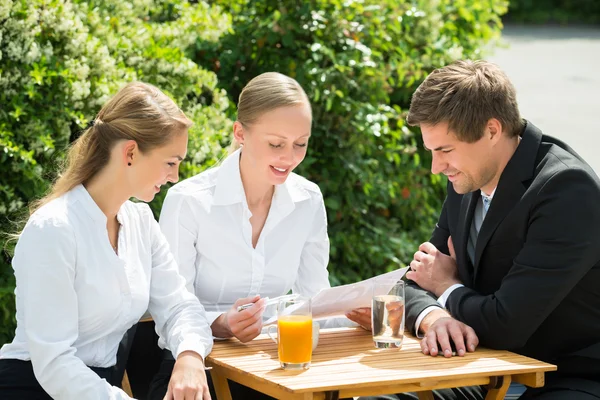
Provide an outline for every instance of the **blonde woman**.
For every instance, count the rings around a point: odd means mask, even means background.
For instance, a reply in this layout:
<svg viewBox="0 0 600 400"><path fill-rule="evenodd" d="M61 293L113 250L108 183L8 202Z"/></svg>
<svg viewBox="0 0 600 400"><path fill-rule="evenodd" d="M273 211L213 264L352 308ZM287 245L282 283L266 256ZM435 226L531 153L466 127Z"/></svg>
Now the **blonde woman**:
<svg viewBox="0 0 600 400"><path fill-rule="evenodd" d="M220 165L180 183L169 190L161 212L160 222L189 290L197 296L205 307L213 335L217 338L235 337L244 342L250 341L261 332L263 318L273 315L274 307L266 310L264 297L276 297L292 291L309 297L329 286L327 266L329 254L326 213L322 195L317 185L292 172L305 158L311 133L312 112L308 99L303 89L294 79L278 73L264 73L251 80L242 91L239 99L237 120L233 127L236 149ZM161 399L174 362L165 360L153 384L152 399ZM264 396L231 382L233 399L252 399ZM248 303L254 303L249 309L239 312L236 307Z"/></svg>
<svg viewBox="0 0 600 400"><path fill-rule="evenodd" d="M164 237L148 206L127 200L132 197L150 202L163 184L178 181L178 168L187 151L187 131L191 123L174 103L154 86L133 82L125 87L101 109L92 127L85 131L69 151L67 165L48 195L35 205L32 213L18 240L13 261L16 278L17 328L13 342L2 347L0 354L0 396L3 400L54 399L68 400L93 399L130 399L118 386L120 378L114 376L117 348L124 334L148 309L156 322L157 329L166 340L176 360L166 399L187 400L210 399L202 360L212 348L211 332L203 309L197 298L188 292Z"/></svg>

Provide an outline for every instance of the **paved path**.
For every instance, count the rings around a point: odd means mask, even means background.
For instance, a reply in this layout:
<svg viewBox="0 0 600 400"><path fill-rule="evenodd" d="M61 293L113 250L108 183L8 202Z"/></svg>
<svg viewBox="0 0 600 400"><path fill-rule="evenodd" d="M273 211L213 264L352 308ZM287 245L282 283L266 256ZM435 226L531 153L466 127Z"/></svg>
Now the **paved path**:
<svg viewBox="0 0 600 400"><path fill-rule="evenodd" d="M506 26L503 32L504 41L508 44L508 48L498 48L489 60L498 64L508 75L516 87L522 116L529 119L546 133L565 141L584 157L600 176L600 27L530 27Z"/></svg>

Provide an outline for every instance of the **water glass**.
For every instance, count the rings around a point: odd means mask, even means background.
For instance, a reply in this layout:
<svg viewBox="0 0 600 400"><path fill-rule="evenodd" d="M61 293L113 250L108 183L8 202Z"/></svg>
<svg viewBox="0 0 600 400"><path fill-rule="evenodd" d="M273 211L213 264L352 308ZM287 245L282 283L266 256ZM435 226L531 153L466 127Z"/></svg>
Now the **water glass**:
<svg viewBox="0 0 600 400"><path fill-rule="evenodd" d="M376 348L401 348L404 334L405 314L405 303L404 282L396 280L380 280L375 282L373 286L372 309L372 333L374 344Z"/></svg>

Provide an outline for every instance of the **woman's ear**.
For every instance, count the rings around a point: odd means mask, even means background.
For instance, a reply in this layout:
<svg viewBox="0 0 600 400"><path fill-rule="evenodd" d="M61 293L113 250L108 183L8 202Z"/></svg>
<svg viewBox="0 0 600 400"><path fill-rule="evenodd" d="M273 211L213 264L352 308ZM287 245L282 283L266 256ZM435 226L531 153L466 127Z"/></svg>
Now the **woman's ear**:
<svg viewBox="0 0 600 400"><path fill-rule="evenodd" d="M124 143L122 150L122 160L127 166L131 166L134 162L134 158L136 160L139 153L139 149L136 142L133 140L129 140Z"/></svg>
<svg viewBox="0 0 600 400"><path fill-rule="evenodd" d="M235 121L233 127L233 131L234 137L237 142L240 146L243 146L246 134L245 128L244 127L239 121Z"/></svg>

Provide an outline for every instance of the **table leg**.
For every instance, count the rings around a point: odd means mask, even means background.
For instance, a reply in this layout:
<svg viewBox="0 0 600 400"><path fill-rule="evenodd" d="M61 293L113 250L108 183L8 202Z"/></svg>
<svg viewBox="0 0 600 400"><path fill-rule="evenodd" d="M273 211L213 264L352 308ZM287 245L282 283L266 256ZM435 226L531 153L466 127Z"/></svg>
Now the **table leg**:
<svg viewBox="0 0 600 400"><path fill-rule="evenodd" d="M511 376L505 376L501 377L492 377L490 383L488 392L484 400L503 400L509 388L511 381Z"/></svg>
<svg viewBox="0 0 600 400"><path fill-rule="evenodd" d="M416 393L419 400L434 400L433 392L429 390L427 391L420 391Z"/></svg>
<svg viewBox="0 0 600 400"><path fill-rule="evenodd" d="M217 399L215 400L232 400L231 392L230 391L227 378L223 375L219 373L218 368L214 366L210 371L212 380L214 387Z"/></svg>

